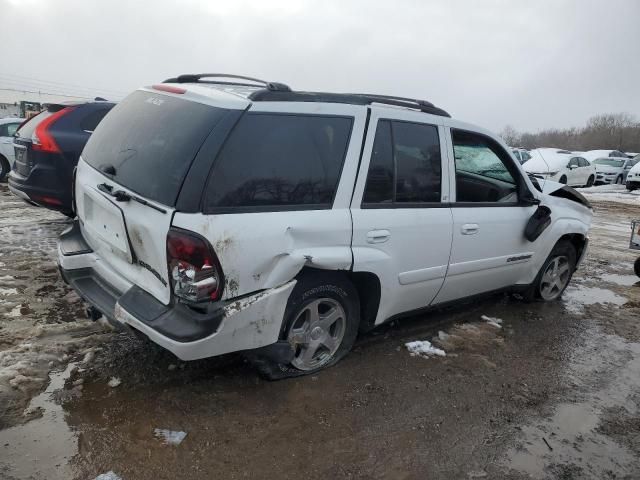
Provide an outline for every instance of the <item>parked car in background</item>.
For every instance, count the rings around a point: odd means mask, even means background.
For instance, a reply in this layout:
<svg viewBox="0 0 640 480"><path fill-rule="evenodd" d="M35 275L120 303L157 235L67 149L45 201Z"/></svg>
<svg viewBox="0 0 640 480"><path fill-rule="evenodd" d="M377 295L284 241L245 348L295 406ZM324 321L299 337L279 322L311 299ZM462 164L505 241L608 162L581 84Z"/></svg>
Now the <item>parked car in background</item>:
<svg viewBox="0 0 640 480"><path fill-rule="evenodd" d="M186 75L134 92L116 106L89 141L78 164L75 191L78 218L60 237L58 260L63 277L94 309L118 325L135 330L186 361L242 350L271 378L309 374L335 363L350 351L358 333L403 315L495 290L517 290L527 298L551 301L560 297L585 253L592 212L587 201L572 188L546 182L544 192L538 191L502 142L488 131L456 120L429 102L377 95L295 92L285 85L244 78L237 87L210 75Z"/></svg>
<svg viewBox="0 0 640 480"><path fill-rule="evenodd" d="M577 156L572 153L560 153L555 149L537 149L530 151L532 158L523 165L525 171L543 179L547 179L575 187L590 186L594 184L596 177L596 170L594 166L582 156Z"/></svg>
<svg viewBox="0 0 640 480"><path fill-rule="evenodd" d="M635 164L629 171L626 178L626 186L627 190L632 191L640 188L640 154L634 158Z"/></svg>
<svg viewBox="0 0 640 480"><path fill-rule="evenodd" d="M531 156L528 150L527 149L519 148L512 148L512 152L521 165L522 164L523 164L531 158Z"/></svg>
<svg viewBox="0 0 640 480"><path fill-rule="evenodd" d="M624 184L631 168L639 161L634 159L613 157L596 158L592 163L596 168L596 185L607 184Z"/></svg>
<svg viewBox="0 0 640 480"><path fill-rule="evenodd" d="M592 150L581 153L581 155L589 161L591 162L599 158L628 158L626 154L618 150Z"/></svg>
<svg viewBox="0 0 640 480"><path fill-rule="evenodd" d="M13 144L13 137L20 124L25 120L21 118L11 117L0 119L0 181L3 181L8 174L12 167L15 159Z"/></svg>
<svg viewBox="0 0 640 480"><path fill-rule="evenodd" d="M11 192L28 202L61 212L73 217L72 196L72 186L73 172L78 162L79 156L92 133L102 119L113 107L115 103L104 101L92 101L57 104L49 104L44 111L25 122L17 131L13 140L15 159L14 167L9 176L8 182Z"/></svg>

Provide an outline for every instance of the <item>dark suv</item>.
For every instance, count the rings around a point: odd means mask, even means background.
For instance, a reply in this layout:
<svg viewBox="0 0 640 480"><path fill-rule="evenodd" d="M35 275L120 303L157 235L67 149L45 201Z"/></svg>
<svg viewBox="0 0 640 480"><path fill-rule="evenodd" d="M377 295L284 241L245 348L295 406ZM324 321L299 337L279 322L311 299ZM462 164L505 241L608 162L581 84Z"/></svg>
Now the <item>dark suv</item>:
<svg viewBox="0 0 640 480"><path fill-rule="evenodd" d="M16 133L14 139L15 163L12 171L9 175L8 182L11 191L28 202L61 212L69 216L73 216L72 199L72 186L73 172L82 151L91 134L102 119L115 104L111 102L97 100L89 102L79 102L47 105L46 110L24 123Z"/></svg>

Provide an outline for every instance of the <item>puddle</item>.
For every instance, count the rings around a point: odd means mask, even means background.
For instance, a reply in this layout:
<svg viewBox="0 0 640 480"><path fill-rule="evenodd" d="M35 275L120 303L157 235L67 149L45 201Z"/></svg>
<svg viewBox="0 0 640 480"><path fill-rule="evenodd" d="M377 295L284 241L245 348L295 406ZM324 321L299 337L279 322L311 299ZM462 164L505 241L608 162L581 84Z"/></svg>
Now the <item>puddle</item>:
<svg viewBox="0 0 640 480"><path fill-rule="evenodd" d="M626 342L619 337L610 335L599 335L603 343L591 342L591 346L582 351L580 357L572 361L573 379L579 384L589 376L606 369L613 373L607 377L607 383L598 390L589 394L583 402L558 404L551 416L535 424L522 427L522 443L509 451L507 464L510 468L527 474L533 478L549 478L550 471L558 467L565 469L579 465L581 475L575 478L608 478L607 473L625 471L637 461L634 453L610 437L598 432L598 426L602 423L606 410L617 406L635 414L637 409L631 398L640 388L640 378L637 374L640 369L640 344ZM605 359L596 353L604 348L608 351Z"/></svg>
<svg viewBox="0 0 640 480"><path fill-rule="evenodd" d="M585 306L600 304L612 304L620 306L626 303L627 299L617 294L610 290L604 289L597 287L590 287L570 285L565 292L563 296L563 300L567 309L572 313L580 314Z"/></svg>
<svg viewBox="0 0 640 480"><path fill-rule="evenodd" d="M622 286L631 286L636 284L640 282L640 278L635 275L628 275L607 273L600 275L601 280L612 283Z"/></svg>
<svg viewBox="0 0 640 480"><path fill-rule="evenodd" d="M63 388L75 364L69 364L64 371L50 374L50 384L45 391L32 399L27 410L29 412L42 411L42 416L23 425L10 428L0 431L0 443L3 449L0 471L16 478L24 479L28 478L54 480L68 480L74 476L67 464L69 459L77 452L77 435L70 430L65 421L63 408L53 400L54 392Z"/></svg>

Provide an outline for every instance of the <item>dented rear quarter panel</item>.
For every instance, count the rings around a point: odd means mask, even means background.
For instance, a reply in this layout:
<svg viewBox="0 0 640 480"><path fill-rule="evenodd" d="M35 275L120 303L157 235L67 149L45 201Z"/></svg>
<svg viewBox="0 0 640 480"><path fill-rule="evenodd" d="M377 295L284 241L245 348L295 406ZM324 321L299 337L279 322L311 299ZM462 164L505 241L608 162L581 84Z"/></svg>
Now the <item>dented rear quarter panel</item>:
<svg viewBox="0 0 640 480"><path fill-rule="evenodd" d="M350 244L351 240L351 218L348 208L323 210L247 213L212 215L175 214L173 225L196 232L208 239L220 260L225 277L224 299L230 299L259 290L277 287L291 280L306 266L322 269L345 270L351 267L352 257Z"/></svg>

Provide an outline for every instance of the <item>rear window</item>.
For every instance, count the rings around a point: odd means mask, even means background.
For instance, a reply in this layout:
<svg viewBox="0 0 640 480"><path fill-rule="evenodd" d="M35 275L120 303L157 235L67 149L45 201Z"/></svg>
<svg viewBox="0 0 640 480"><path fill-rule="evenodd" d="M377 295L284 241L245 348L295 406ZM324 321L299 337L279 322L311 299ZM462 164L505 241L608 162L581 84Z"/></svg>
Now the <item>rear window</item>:
<svg viewBox="0 0 640 480"><path fill-rule="evenodd" d="M21 127L17 130L16 135L17 137L22 138L31 139L36 127L44 120L53 114L53 113L46 110L32 117L24 122Z"/></svg>
<svg viewBox="0 0 640 480"><path fill-rule="evenodd" d="M351 130L352 118L315 115L250 113L245 115L236 127L217 158L207 191L206 202L207 211L219 211L227 209L272 210L295 208L330 208L337 188Z"/></svg>
<svg viewBox="0 0 640 480"><path fill-rule="evenodd" d="M175 204L181 185L194 158L207 136L215 125L225 114L226 110L151 92L138 91L131 94L110 111L95 130L83 151L82 158L93 167L102 171L106 167L113 167L116 173L110 177L115 181L146 198L171 206Z"/></svg>

